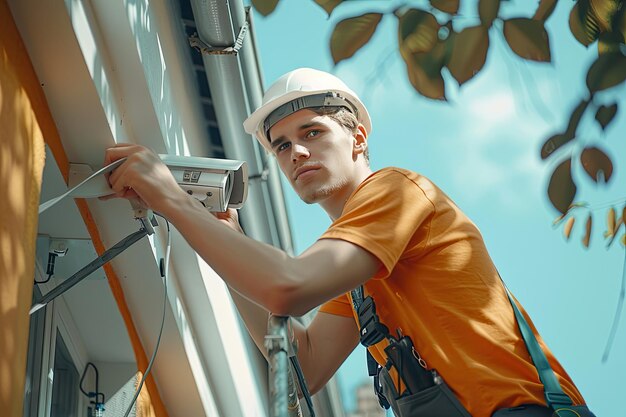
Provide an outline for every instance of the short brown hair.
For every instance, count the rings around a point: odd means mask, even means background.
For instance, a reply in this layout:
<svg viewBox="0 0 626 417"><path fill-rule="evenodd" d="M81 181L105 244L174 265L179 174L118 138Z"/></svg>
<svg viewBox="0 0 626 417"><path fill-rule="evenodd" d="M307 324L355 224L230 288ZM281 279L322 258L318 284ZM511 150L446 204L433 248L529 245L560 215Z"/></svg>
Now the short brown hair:
<svg viewBox="0 0 626 417"><path fill-rule="evenodd" d="M336 122L351 134L357 134L359 122L356 116L345 107L329 106L310 108L308 109L322 116L327 116ZM365 147L364 156L369 165L369 148Z"/></svg>

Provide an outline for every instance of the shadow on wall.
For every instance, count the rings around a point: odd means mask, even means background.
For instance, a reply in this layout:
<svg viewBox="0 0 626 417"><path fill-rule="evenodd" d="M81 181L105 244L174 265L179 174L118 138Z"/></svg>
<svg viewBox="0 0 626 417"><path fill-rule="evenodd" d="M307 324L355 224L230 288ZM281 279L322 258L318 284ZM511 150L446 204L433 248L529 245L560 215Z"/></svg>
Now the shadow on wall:
<svg viewBox="0 0 626 417"><path fill-rule="evenodd" d="M38 217L38 206L45 155L43 138L37 114L45 104L36 90L39 86L12 18L11 12L4 1L0 1L0 191L0 283L0 409L7 413L7 417L21 416L23 397L29 324L28 312L32 296L35 259L35 241Z"/></svg>

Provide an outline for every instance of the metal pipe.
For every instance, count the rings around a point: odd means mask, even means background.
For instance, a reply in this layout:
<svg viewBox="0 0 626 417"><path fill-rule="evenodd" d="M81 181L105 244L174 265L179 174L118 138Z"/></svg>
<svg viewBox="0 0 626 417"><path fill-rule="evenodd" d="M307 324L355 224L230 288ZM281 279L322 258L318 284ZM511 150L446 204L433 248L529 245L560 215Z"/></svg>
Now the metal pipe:
<svg viewBox="0 0 626 417"><path fill-rule="evenodd" d="M230 4L235 32L238 33L243 23L247 19L250 26L248 32L249 36L240 51L240 59L249 102L252 109L258 108L262 103L263 88L262 73L258 59L252 15L244 7L241 1L231 1ZM278 220L276 225L282 248L289 254L294 253L288 219L280 177L280 172L274 158L268 156L264 148L260 148L258 143L254 142L262 158L263 163L269 173L267 180L267 186L274 214Z"/></svg>
<svg viewBox="0 0 626 417"><path fill-rule="evenodd" d="M288 336L288 324L289 318L271 315L268 321L268 330L265 339L265 346L267 350L270 365L269 376L270 406L270 417L301 417L302 413L298 396L298 391L292 371L289 359L289 344L291 343Z"/></svg>
<svg viewBox="0 0 626 417"><path fill-rule="evenodd" d="M242 123L249 113L250 108L244 87L241 65L238 55L230 54L203 54L203 63L214 103L218 123L222 137L225 154L227 158L247 161L250 169L249 173L252 178L260 178L263 166L259 153L253 145L251 137L244 132ZM214 47L224 47L233 45L236 38L227 1L190 0L199 35L202 42ZM249 184L248 201L240 213L248 234L255 239L276 245L280 244L276 229L274 216L267 202L268 198L258 180L252 180ZM255 221L257 217L266 221Z"/></svg>
<svg viewBox="0 0 626 417"><path fill-rule="evenodd" d="M241 212L242 222L246 228L247 234L255 239L281 247L288 253L293 254L293 248L278 170L274 161L268 158L265 152L255 140L243 130L243 120L260 104L263 91L259 68L251 35L249 29L238 54L203 54L203 60L209 85L214 102L217 119L222 137L226 158L245 160L249 163L251 180L249 184L248 202ZM190 0L200 40L213 47L228 47L233 45L241 28L246 21L246 13L241 0L227 2L216 0Z"/></svg>

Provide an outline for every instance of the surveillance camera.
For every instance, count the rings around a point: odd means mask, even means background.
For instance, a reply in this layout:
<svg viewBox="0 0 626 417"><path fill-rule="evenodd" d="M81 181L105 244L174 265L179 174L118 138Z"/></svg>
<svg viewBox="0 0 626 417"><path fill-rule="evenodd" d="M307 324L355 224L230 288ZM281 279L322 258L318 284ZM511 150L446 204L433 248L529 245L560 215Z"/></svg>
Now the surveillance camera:
<svg viewBox="0 0 626 417"><path fill-rule="evenodd" d="M197 157L166 155L162 154L158 156L167 165L180 187L190 195L199 200L210 211L223 212L230 208L241 208L247 196L247 184L248 180L247 163L243 161Z"/></svg>

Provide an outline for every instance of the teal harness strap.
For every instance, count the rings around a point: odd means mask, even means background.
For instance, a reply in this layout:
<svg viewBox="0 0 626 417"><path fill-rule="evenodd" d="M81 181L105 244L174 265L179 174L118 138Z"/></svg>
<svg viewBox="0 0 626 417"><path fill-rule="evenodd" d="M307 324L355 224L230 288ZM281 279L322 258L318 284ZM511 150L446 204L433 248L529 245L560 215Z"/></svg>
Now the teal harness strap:
<svg viewBox="0 0 626 417"><path fill-rule="evenodd" d="M546 357L528 323L516 304L506 285L505 287L506 293L513 308L519 328L528 351L538 372L539 378L543 384L547 405L554 410L564 406L572 406L572 400L562 389Z"/></svg>

